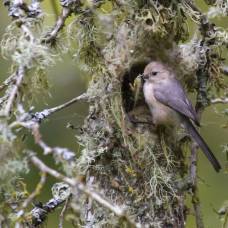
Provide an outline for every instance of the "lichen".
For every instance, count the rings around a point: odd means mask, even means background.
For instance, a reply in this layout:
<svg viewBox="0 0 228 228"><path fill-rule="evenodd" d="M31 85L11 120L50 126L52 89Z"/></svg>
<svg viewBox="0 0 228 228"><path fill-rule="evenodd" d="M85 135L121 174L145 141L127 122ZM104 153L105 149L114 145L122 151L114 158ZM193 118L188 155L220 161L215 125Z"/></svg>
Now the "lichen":
<svg viewBox="0 0 228 228"><path fill-rule="evenodd" d="M125 208L137 222L158 226L162 224L171 224L171 214L180 213L180 208L178 208L178 189L175 181L180 177L178 169L182 165L177 159L177 151L180 151L166 139L161 142L156 136L153 130L149 125L145 126L134 126L129 122L124 100L129 101L131 97L123 97L122 86L125 77L134 77L128 80L133 82L137 75L131 76L125 72L129 72L132 66L137 65L137 61L145 63L152 59L162 59L160 60L171 62L170 57L175 51L175 40L186 39L186 33L180 32L180 28L185 29L185 16L180 19L180 8L172 6L165 8L161 5L154 5L154 7L140 9L133 14L129 13L118 25L117 34L107 44L101 51L105 70L101 74L99 71L93 73L93 80L90 84L88 90L90 95L95 90L96 104L90 106L90 113L84 125L82 133L78 138L83 146L82 154L78 159L78 172L95 178L95 182L98 186L98 189L103 189L105 196L112 199L112 201ZM103 213L96 207L94 214L94 222L97 226L114 225L112 216L103 211ZM164 213L164 218L162 222L159 217L158 208ZM134 107L128 108L128 111L134 112ZM103 219L99 223L99 217L102 213ZM170 35L171 30L177 32ZM138 212L139 207L145 208ZM174 23L169 23L171 19ZM175 17L179 18L175 21ZM134 21L134 25L130 22Z"/></svg>
<svg viewBox="0 0 228 228"><path fill-rule="evenodd" d="M188 172L189 165L186 161L188 151L183 149L182 140L183 133L178 131L177 136L165 129L157 129L151 123L151 116L143 97L142 86L137 84L136 79L150 61L157 60L164 62L171 67L188 91L197 91L197 102L203 108L210 104L209 98L225 87L220 71L223 62L224 48L228 44L227 31L212 24L208 18L221 11L223 15L227 14L227 4L220 0L206 2L213 5L207 15L201 13L192 1L168 1L164 0L154 1L121 0L115 1L91 1L61 0L62 13L52 31L47 31L43 24L38 1L32 1L28 8L26 3L16 5L14 1L4 1L9 9L9 15L15 19L8 27L1 43L3 56L12 60L13 80L6 85L4 96L0 98L1 111L8 107L7 114L0 119L0 142L2 179L9 175L10 184L6 185L7 194L0 195L2 201L0 211L5 216L10 213L9 219L14 220L15 214L13 209L17 210L23 199L27 197L26 186L21 186L15 173L27 172L27 154L20 153L23 147L19 139L23 131L20 127L13 131L12 126L21 126L33 118L29 106L34 98L44 90L48 92L48 80L46 76L46 69L61 59L62 54L68 52L75 57L77 66L92 76L86 94L90 103L89 111L77 139L82 149L80 155L72 161L73 165L66 164L66 159L62 155L69 150L64 148L43 146L54 153L54 160L63 166L67 178L74 178L74 175L90 188L96 190L103 197L122 208L133 221L149 227L183 227L188 213L184 201L188 191ZM70 219L79 226L108 227L129 227L124 218L117 219L115 215L89 199L75 187L72 191L71 209L73 214ZM39 121L30 124L27 130L31 130L35 140L42 137L38 133ZM191 19L199 29L190 37L188 24ZM22 69L21 80L15 86L15 80L18 76L18 68ZM73 15L72 24L64 23L69 15ZM59 32L65 24L67 28L64 34ZM15 183L19 184L14 192L11 187ZM13 204L16 200L16 208L10 208ZM7 209L2 208L9 202ZM9 97L13 98L8 104ZM21 125L14 121L23 122Z"/></svg>

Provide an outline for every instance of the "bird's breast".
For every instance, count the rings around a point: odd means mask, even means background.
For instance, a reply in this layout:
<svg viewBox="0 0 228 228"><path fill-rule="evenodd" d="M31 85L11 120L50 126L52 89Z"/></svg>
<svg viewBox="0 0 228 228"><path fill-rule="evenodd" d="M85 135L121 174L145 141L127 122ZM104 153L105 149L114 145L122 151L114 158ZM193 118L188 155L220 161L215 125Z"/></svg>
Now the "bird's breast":
<svg viewBox="0 0 228 228"><path fill-rule="evenodd" d="M143 88L144 92L145 100L149 107L150 111L152 115L153 123L156 125L178 125L180 121L179 122L179 117L178 113L174 110L163 104L156 99L154 95L154 88L152 83L144 83L144 87Z"/></svg>

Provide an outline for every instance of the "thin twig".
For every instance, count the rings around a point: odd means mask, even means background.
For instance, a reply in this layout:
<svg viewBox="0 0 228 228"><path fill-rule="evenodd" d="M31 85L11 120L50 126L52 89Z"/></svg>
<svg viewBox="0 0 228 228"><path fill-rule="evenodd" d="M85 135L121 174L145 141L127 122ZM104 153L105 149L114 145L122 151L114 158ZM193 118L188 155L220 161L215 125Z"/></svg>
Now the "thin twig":
<svg viewBox="0 0 228 228"><path fill-rule="evenodd" d="M61 14L58 18L55 25L52 30L52 31L48 33L42 41L44 43L51 43L55 41L59 31L64 27L65 22L67 18L72 12L70 8L63 7Z"/></svg>
<svg viewBox="0 0 228 228"><path fill-rule="evenodd" d="M86 100L88 100L88 98L87 94L84 93L82 94L81 95L74 98L69 101L68 101L65 103L52 108L46 109L44 109L44 110L40 112L35 112L37 113L33 114L33 120L37 122L41 122L44 118L46 118L52 114L61 110L79 101Z"/></svg>
<svg viewBox="0 0 228 228"><path fill-rule="evenodd" d="M204 228L204 226L201 209L200 202L198 194L198 190L197 175L197 152L198 146L196 142L192 142L191 149L191 161L189 170L190 174L190 184L192 192L192 202L195 214L196 227L199 228ZM198 113L201 113L200 110L198 110Z"/></svg>
<svg viewBox="0 0 228 228"><path fill-rule="evenodd" d="M17 76L15 84L9 96L8 101L6 104L4 112L5 117L6 116L8 116L10 112L13 105L13 103L15 99L19 88L22 82L25 75L25 68L24 66L20 66L17 72Z"/></svg>
<svg viewBox="0 0 228 228"><path fill-rule="evenodd" d="M53 169L52 169L44 164L38 157L33 154L31 156L31 160L33 164L43 172L45 172L54 177L63 181L73 187L77 189L85 194L90 198L94 200L102 206L106 208L112 212L121 219L122 219L126 220L131 227L141 227L141 225L137 224L133 221L126 215L125 210L124 210L117 206L112 204L97 193L94 191L88 188L78 179L73 179L65 176Z"/></svg>
<svg viewBox="0 0 228 228"><path fill-rule="evenodd" d="M198 193L197 171L197 153L198 145L196 142L192 142L191 149L191 155L190 174L190 178L192 193L192 202L195 214L196 227L199 228L204 228L204 226L201 209L200 201ZM208 72L208 68L206 63L205 65L199 66L198 70L197 71L198 87L197 100L196 107L195 107L199 120L200 118L202 113L207 103L208 98L205 90L207 82ZM204 40L205 33L201 32L203 37L202 40L203 41L201 44L202 49L206 44ZM201 21L201 27L203 27L203 23Z"/></svg>
<svg viewBox="0 0 228 228"><path fill-rule="evenodd" d="M45 172L43 172L42 171L41 176L39 183L37 184L35 189L23 203L21 207L21 210L17 213L17 217L19 218L23 216L25 211L24 211L33 200L36 196L40 194L41 190L46 182L46 176L47 176Z"/></svg>
<svg viewBox="0 0 228 228"><path fill-rule="evenodd" d="M191 185L194 189L197 183L197 152L198 146L194 141L191 146L191 156L190 171L190 177Z"/></svg>
<svg viewBox="0 0 228 228"><path fill-rule="evenodd" d="M40 125L36 122L31 120L30 121L26 121L22 122L18 121L13 122L10 126L10 128L21 126L32 131L32 134L34 138L36 144L40 146L43 150L44 155L50 154L51 153L65 161L71 162L74 161L75 157L75 153L66 148L56 147L51 147L46 144L42 139L42 137L39 130Z"/></svg>
<svg viewBox="0 0 228 228"><path fill-rule="evenodd" d="M223 104L228 104L228 97L223 97L225 98L217 98L211 99L210 103L213 104L220 104L218 103Z"/></svg>
<svg viewBox="0 0 228 228"><path fill-rule="evenodd" d="M192 194L192 202L195 214L196 226L198 228L204 228L204 227L201 210L200 203L198 195L197 176L197 152L198 146L196 143L192 143L191 150L191 159L190 170L190 174Z"/></svg>
<svg viewBox="0 0 228 228"><path fill-rule="evenodd" d="M78 96L65 103L55 107L48 109L46 109L40 112L36 112L35 114L32 114L32 118L25 116L25 118L21 120L18 121L14 121L11 125L10 123L10 128L15 128L13 127L21 126L30 130L31 130L36 144L38 144L43 150L45 155L52 153L57 156L60 157L69 162L73 161L75 157L75 153L74 153L69 150L65 148L55 147L49 147L42 139L42 137L39 130L40 124L43 119L46 118L52 114L65 108L77 102L78 101L84 100L88 100L88 96L85 93Z"/></svg>
<svg viewBox="0 0 228 228"><path fill-rule="evenodd" d="M63 225L65 213L68 207L70 200L71 197L68 197L66 200L62 210L59 217L59 228L63 228Z"/></svg>

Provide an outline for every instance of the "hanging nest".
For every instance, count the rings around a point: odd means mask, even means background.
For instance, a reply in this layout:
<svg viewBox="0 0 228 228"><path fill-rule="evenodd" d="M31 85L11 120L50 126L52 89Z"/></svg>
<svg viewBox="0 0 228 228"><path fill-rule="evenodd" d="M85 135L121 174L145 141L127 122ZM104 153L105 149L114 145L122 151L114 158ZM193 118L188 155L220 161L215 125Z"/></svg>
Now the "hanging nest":
<svg viewBox="0 0 228 228"><path fill-rule="evenodd" d="M167 225L183 224L185 209L183 205L184 195L178 188L177 180L184 175L184 157L180 148L166 136L158 137L157 131L151 123L151 117L143 97L141 86L135 86L138 75L143 73L144 67L152 60L160 60L172 65L178 59L175 41L187 38L184 24L185 18L178 15L180 8L162 8L158 10L153 8L147 9L142 9L132 15L130 19L122 22L116 30L116 34L101 51L103 60L99 67L99 72L93 71L93 79L87 92L91 97L95 97L95 102L90 105L89 114L83 127L82 133L78 138L84 149L78 159L78 172L85 176L86 183L101 191L100 194L121 207L125 208L128 214L137 222L155 227ZM118 226L119 222L114 219L114 215L94 204L92 205L85 200L85 212L80 221L83 224L90 224L94 227L105 227ZM176 68L177 72L182 70ZM172 57L176 54L176 59Z"/></svg>

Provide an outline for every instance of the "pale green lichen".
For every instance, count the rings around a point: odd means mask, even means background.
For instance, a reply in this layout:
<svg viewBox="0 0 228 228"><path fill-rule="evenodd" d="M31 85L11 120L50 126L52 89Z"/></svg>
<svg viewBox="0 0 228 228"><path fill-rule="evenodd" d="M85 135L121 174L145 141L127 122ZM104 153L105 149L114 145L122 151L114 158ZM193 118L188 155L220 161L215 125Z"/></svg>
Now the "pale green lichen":
<svg viewBox="0 0 228 228"><path fill-rule="evenodd" d="M18 109L20 102L26 103L29 97L33 97L35 93L47 86L47 81L44 76L46 68L55 63L57 58L67 51L73 54L82 69L91 73L92 78L87 93L91 100L89 112L81 132L77 137L82 150L72 167L67 167L65 171L68 176L76 175L83 179L90 186L114 203L127 210L128 214L134 221L154 227L170 226L176 222L173 217L185 220L184 209L180 204L180 200L185 198L186 192L181 192L177 182L183 182L188 167L179 142L164 134L158 136L153 127L148 124L135 126L130 120L129 116L141 106L145 108L141 114L134 114L139 118L144 116L148 110L145 104L136 100L133 105L129 104L135 97L130 89L137 75L131 75L131 71L140 61L141 67L138 73L142 73L144 67L150 60L160 60L171 66L188 89L192 91L198 89L196 73L199 68L203 71L205 90L222 87L222 78L219 70L222 54L221 47L228 43L227 32L221 28L213 30L213 26L201 12L188 1L116 1L103 1L101 5L96 8L90 0L74 8L75 18L65 34L59 35L55 38L56 51L43 42L40 34L45 33L44 29L39 30L36 25L43 22L26 18L19 27L16 21L10 25L2 42L4 56L10 57L14 63L14 69L22 65L26 67L26 73L18 95L15 116L19 118ZM129 225L122 221L118 221L114 215L95 202L91 202L74 188L71 207L75 210L72 218L79 226L108 227L122 226ZM26 160L14 160L9 156L15 156L13 141L19 135L11 132L7 125L9 121L4 119L2 123L1 147L6 153L1 155L5 158L10 157L10 161L5 163L6 167L4 174L22 171L26 172ZM192 39L189 35L188 20L192 19L200 29ZM217 7L227 9L223 1L216 1ZM3 108L7 96L0 101ZM7 88L6 95L10 94L11 88ZM126 88L128 93L123 93L123 88ZM143 101L142 94L137 97ZM71 7L77 2L73 1ZM211 65L206 67L208 61Z"/></svg>
<svg viewBox="0 0 228 228"><path fill-rule="evenodd" d="M159 58L164 60L168 60L173 47L173 39L181 40L181 33L169 35L169 29L178 28L184 25L184 20L174 21L174 24L167 23L175 16L179 17L179 12L172 11L171 8L161 13L155 13L155 9L143 9L133 15L127 15L127 22L120 23L114 39L110 40L102 51L103 56L106 69L102 75L99 71L93 75L94 80L90 84L89 91L97 91L97 101L99 98L99 103L94 105L83 129L82 135L78 137L84 147L82 154L78 159L78 168L79 172L88 174L95 177L99 188L103 189L105 195L115 201L120 205L126 208L135 219L140 222L147 222L151 225L154 224L159 225L159 220L153 219L146 214L150 214L156 217L156 208L164 209L168 205L173 205L174 208L167 208L166 220L176 210L174 206L178 200L178 191L175 185L175 180L178 176L178 167L180 164L176 163L175 150L173 146L167 146L165 140L162 147L157 138L153 136L152 132L144 126L144 131L139 131L130 125L127 120L127 114L123 105L123 99L131 99L129 98L123 98L121 89L124 75L136 61L148 61L148 59ZM100 223L98 217L100 213L98 207L94 213L95 224L113 226L112 220L112 216L103 212L104 219ZM137 208L140 205L145 205L146 209L142 211L139 216ZM182 33L184 40L187 34ZM153 20L151 26L148 20ZM153 19L152 15L158 15ZM134 26L130 23L134 20ZM163 52L164 49L163 44L167 49ZM161 10L162 6L158 9Z"/></svg>
<svg viewBox="0 0 228 228"><path fill-rule="evenodd" d="M207 13L208 17L211 18L222 16L227 16L228 14L228 2L225 0L215 0L214 4L213 5L215 6L210 7Z"/></svg>

